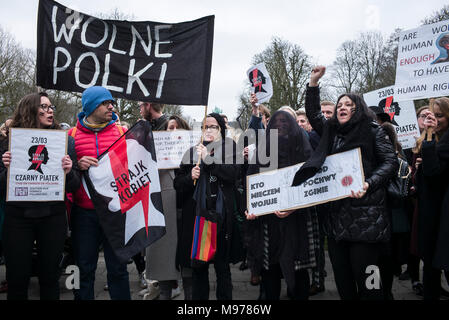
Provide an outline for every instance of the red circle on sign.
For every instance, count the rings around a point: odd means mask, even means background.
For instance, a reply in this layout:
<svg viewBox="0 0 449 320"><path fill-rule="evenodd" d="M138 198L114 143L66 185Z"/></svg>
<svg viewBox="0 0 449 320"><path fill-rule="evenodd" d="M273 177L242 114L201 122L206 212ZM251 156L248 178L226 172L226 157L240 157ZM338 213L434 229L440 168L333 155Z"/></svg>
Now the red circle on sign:
<svg viewBox="0 0 449 320"><path fill-rule="evenodd" d="M344 187L350 186L353 182L353 178L350 176L347 176L343 177L341 182Z"/></svg>

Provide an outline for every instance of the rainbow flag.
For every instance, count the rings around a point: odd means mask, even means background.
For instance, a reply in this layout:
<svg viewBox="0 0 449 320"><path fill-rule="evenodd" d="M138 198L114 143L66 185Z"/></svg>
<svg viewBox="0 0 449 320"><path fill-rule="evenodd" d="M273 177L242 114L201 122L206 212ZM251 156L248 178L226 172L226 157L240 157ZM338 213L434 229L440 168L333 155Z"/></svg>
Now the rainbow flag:
<svg viewBox="0 0 449 320"><path fill-rule="evenodd" d="M208 220L204 217L200 216L196 216L194 230L194 235L193 239L191 255L191 259L194 260L206 262L212 260L215 254L217 246L217 223Z"/></svg>

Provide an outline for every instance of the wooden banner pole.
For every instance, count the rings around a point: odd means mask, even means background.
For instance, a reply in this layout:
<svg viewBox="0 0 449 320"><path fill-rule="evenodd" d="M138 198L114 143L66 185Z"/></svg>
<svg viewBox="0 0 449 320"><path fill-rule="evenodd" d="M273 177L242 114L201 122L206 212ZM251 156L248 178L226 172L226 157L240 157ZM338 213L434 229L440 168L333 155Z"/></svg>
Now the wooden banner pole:
<svg viewBox="0 0 449 320"><path fill-rule="evenodd" d="M205 107L205 113L202 125L202 131L201 140L201 144L203 144L203 139L205 131L205 126L207 114L207 104ZM196 166L199 166L201 161L201 156L199 156L197 161ZM197 178L196 180L195 178L194 183L194 187L196 184Z"/></svg>

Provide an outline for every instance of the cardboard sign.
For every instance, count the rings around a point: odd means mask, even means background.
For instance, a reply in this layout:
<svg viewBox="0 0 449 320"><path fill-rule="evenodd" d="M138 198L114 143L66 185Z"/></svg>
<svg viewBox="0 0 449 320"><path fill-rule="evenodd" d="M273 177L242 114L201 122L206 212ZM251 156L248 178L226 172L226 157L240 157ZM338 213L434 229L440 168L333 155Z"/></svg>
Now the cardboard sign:
<svg viewBox="0 0 449 320"><path fill-rule="evenodd" d="M271 79L267 70L264 63L260 63L252 67L247 71L247 75L253 89L253 93L255 93L259 103L268 102L273 95L273 91Z"/></svg>
<svg viewBox="0 0 449 320"><path fill-rule="evenodd" d="M445 20L437 23L427 25L414 29L401 32L398 47L398 54L395 86L396 86L395 98L397 101L412 100L435 97L445 96L449 95L449 20Z"/></svg>
<svg viewBox="0 0 449 320"><path fill-rule="evenodd" d="M262 215L284 210L303 208L344 198L351 195L351 190L356 191L362 190L364 181L364 175L361 160L360 148L328 156L317 174L300 185L295 187L291 187L295 174L304 163L280 169L247 176L247 205L248 213L256 215Z"/></svg>
<svg viewBox="0 0 449 320"><path fill-rule="evenodd" d="M401 144L403 149L407 149L415 147L416 139L419 138L420 134L413 101L402 101L399 103L395 100L396 94L396 90L394 86L391 86L369 92L363 95L364 99L368 106L379 106L384 112L390 116L391 122L395 127L398 140Z"/></svg>
<svg viewBox="0 0 449 320"><path fill-rule="evenodd" d="M157 161L158 169L168 169L179 168L184 153L190 148L200 142L202 132L198 130L194 131L180 130L174 131L157 131L153 132Z"/></svg>
<svg viewBox="0 0 449 320"><path fill-rule="evenodd" d="M11 153L11 162L8 171L8 177L6 201L64 201L65 179L65 175L62 166L62 159L67 153L67 132L60 130L10 128L10 134L9 149Z"/></svg>

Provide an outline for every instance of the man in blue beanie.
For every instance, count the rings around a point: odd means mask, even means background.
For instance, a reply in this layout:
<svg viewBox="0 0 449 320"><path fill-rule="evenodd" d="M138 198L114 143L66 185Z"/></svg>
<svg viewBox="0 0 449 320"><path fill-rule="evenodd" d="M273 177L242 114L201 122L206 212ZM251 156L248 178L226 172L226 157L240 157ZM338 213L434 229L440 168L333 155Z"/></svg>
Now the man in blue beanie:
<svg viewBox="0 0 449 320"><path fill-rule="evenodd" d="M80 270L80 289L74 290L75 300L94 300L94 285L100 245L103 245L105 259L107 271L107 279L110 296L112 300L130 300L129 277L126 264L121 264L118 260L102 230L98 217L93 204L87 194L82 183L80 187L73 196L73 206L70 217L72 229L72 238L75 261ZM77 126L69 130L68 134L74 137L79 169L86 170L92 165L97 166L99 156L105 151L126 131L116 124L117 116L113 111L115 101L108 89L98 86L94 86L85 90L82 95L82 112L78 113Z"/></svg>

